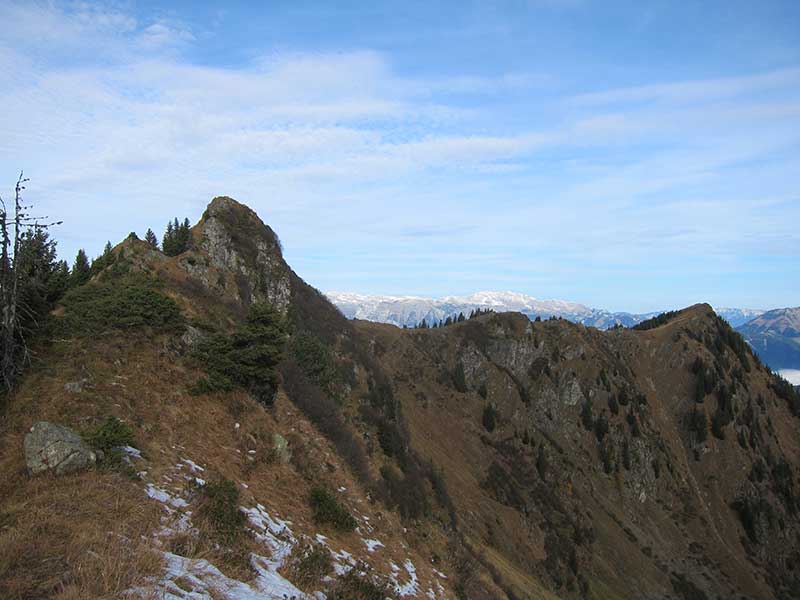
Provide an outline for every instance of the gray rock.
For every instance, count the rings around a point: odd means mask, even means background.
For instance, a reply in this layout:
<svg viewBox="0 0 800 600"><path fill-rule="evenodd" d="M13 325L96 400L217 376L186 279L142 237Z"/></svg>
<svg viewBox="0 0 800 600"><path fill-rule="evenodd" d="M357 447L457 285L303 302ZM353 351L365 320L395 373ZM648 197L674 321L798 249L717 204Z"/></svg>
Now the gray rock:
<svg viewBox="0 0 800 600"><path fill-rule="evenodd" d="M88 469L97 462L97 456L78 434L67 428L49 422L41 421L34 425L24 439L24 449L27 467L34 474L50 470L58 475L62 475Z"/></svg>
<svg viewBox="0 0 800 600"><path fill-rule="evenodd" d="M88 379L84 378L80 380L72 382L67 382L64 386L65 391L72 393L78 393L82 392L86 383L88 383Z"/></svg>
<svg viewBox="0 0 800 600"><path fill-rule="evenodd" d="M288 442L282 435L277 432L273 434L273 450L281 462L288 463L291 458L291 453Z"/></svg>
<svg viewBox="0 0 800 600"><path fill-rule="evenodd" d="M187 324L185 331L181 337L181 343L190 350L194 349L205 336L203 332L197 328Z"/></svg>

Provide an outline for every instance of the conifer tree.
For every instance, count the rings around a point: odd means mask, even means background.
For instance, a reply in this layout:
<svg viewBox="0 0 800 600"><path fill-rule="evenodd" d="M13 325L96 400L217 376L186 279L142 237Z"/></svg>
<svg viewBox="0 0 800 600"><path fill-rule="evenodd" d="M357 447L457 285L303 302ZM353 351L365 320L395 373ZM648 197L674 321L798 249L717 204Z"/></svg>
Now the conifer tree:
<svg viewBox="0 0 800 600"><path fill-rule="evenodd" d="M79 249L72 268L70 278L70 287L76 287L84 284L91 278L91 267L84 249Z"/></svg>
<svg viewBox="0 0 800 600"><path fill-rule="evenodd" d="M179 229L179 246L180 250L179 253L186 251L189 247L191 239L190 224L189 219L185 218Z"/></svg>
<svg viewBox="0 0 800 600"><path fill-rule="evenodd" d="M103 270L115 261L115 257L112 252L112 246L109 240L105 246L102 254L91 262L90 277L95 275Z"/></svg>
<svg viewBox="0 0 800 600"><path fill-rule="evenodd" d="M151 230L153 229L148 228L145 234L144 241L150 245L154 249L159 250L159 245L158 240L156 234Z"/></svg>
<svg viewBox="0 0 800 600"><path fill-rule="evenodd" d="M162 250L166 255L171 256L173 255L174 245L174 238L175 236L172 222L169 221L162 239Z"/></svg>

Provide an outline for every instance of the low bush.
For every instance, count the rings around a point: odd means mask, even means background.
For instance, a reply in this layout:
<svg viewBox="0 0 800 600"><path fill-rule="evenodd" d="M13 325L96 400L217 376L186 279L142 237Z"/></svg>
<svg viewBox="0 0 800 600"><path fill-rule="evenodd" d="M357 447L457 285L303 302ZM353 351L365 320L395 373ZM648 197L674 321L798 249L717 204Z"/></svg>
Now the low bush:
<svg viewBox="0 0 800 600"><path fill-rule="evenodd" d="M296 549L289 567L291 575L291 580L294 584L302 589L307 590L314 588L332 571L333 567L330 551L320 544L312 544Z"/></svg>
<svg viewBox="0 0 800 600"><path fill-rule="evenodd" d="M309 498L309 503L312 509L314 521L318 524L330 525L335 529L341 531L350 531L356 528L357 522L348 511L337 499L333 494L324 488L320 487L312 488Z"/></svg>
<svg viewBox="0 0 800 600"><path fill-rule="evenodd" d="M210 482L200 487L202 497L200 505L196 512L197 518L206 525L212 537L217 541L229 546L239 541L245 533L246 516L239 508L239 490L233 481L225 479L214 482Z"/></svg>
<svg viewBox="0 0 800 600"><path fill-rule="evenodd" d="M372 573L368 565L361 563L338 577L331 589L327 591L326 595L329 600L394 600L396 596L391 585Z"/></svg>
<svg viewBox="0 0 800 600"><path fill-rule="evenodd" d="M133 430L127 425L119 419L115 417L108 417L102 424L84 434L84 439L93 449L107 452L114 448L133 445Z"/></svg>

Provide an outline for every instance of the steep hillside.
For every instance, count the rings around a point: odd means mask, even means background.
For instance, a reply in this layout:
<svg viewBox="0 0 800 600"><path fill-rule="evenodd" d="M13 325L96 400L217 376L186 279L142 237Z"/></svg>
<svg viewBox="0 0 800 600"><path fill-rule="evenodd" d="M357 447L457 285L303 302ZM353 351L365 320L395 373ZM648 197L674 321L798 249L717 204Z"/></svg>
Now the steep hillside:
<svg viewBox="0 0 800 600"><path fill-rule="evenodd" d="M192 249L172 258L131 237L114 248L108 267L88 284L69 292L36 343L36 357L6 408L0 438L0 598L162 597L167 598L286 598L324 590L329 598L453 597L448 579L432 562L446 563L447 535L409 533L398 512L386 510L385 503L397 505L398 491L386 492L378 485L380 462L367 455L371 443L353 425L360 398L373 398L372 421L395 433L383 413L395 410L378 366L360 349L350 323L317 292L301 281L283 261L278 238L251 210L227 198L216 198L192 231ZM104 458L95 470L61 477L27 474L22 441L28 429L41 420L67 426L93 440L111 439ZM287 334L277 394L240 377L242 364L213 363L223 350L246 338L254 342L236 357L247 365L249 349L260 348L258 337L247 333L253 306L262 303L277 309ZM404 467L418 475L418 496L427 501L424 484L436 474L404 449Z"/></svg>
<svg viewBox="0 0 800 600"><path fill-rule="evenodd" d="M346 599L421 598L514 599L523 598L793 598L800 588L798 495L800 454L800 399L757 361L745 343L705 304L642 323L639 330L602 331L558 319L533 322L521 313L488 314L440 329L414 330L348 319L284 263L278 238L251 210L228 198L215 198L192 231L190 250L171 258L132 237L120 243L94 280L69 292L33 342L35 357L3 414L0 436L0 598L313 598ZM71 475L31 474L26 467L24 435L41 420L81 432L94 450L97 466Z"/></svg>
<svg viewBox="0 0 800 600"><path fill-rule="evenodd" d="M364 323L358 326L373 336L383 364L390 366L411 425L411 436L427 456L442 464L465 538L515 597L525 597L543 581L561 597L645 598L795 597L800 586L794 567L798 558L797 473L799 443L796 396L778 397L772 389L773 380L724 322L705 304L677 313L663 325L642 331L618 330L602 332L561 321L533 322L514 314L486 316L447 328L409 332Z"/></svg>
<svg viewBox="0 0 800 600"><path fill-rule="evenodd" d="M800 369L800 308L787 308L768 311L737 328L739 332L750 344L764 362L774 369Z"/></svg>

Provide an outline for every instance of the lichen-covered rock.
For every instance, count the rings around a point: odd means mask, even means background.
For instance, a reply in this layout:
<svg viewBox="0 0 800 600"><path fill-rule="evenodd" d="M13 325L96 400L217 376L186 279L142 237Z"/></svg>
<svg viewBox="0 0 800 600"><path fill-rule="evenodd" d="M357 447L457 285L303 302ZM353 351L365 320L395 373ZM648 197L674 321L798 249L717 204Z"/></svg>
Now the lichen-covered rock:
<svg viewBox="0 0 800 600"><path fill-rule="evenodd" d="M58 475L62 475L87 469L96 463L97 457L94 451L73 431L65 427L44 421L36 423L25 437L24 442L24 449L27 466L30 472L34 474L50 470Z"/></svg>
<svg viewBox="0 0 800 600"><path fill-rule="evenodd" d="M291 452L288 441L280 434L276 432L273 435L273 450L281 462L288 463L291 458Z"/></svg>

